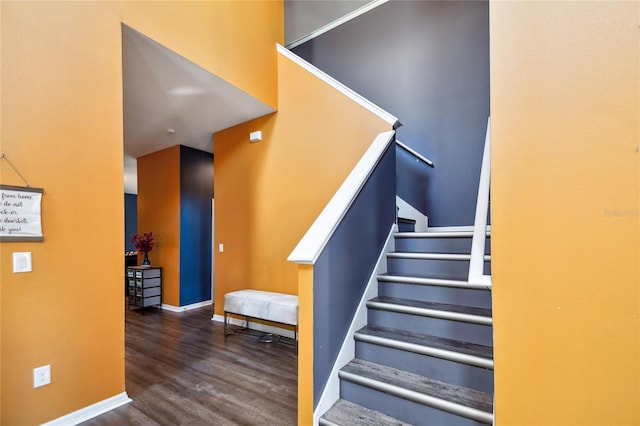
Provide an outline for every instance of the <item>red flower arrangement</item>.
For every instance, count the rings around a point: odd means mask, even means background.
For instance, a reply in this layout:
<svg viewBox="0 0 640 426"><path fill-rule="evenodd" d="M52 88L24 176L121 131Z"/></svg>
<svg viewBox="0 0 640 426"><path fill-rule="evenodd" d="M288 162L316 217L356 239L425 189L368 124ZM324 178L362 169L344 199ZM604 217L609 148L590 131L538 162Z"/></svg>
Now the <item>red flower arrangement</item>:
<svg viewBox="0 0 640 426"><path fill-rule="evenodd" d="M142 235L135 234L131 234L130 243L134 244L137 251L145 254L152 250L154 243L153 232L145 233Z"/></svg>

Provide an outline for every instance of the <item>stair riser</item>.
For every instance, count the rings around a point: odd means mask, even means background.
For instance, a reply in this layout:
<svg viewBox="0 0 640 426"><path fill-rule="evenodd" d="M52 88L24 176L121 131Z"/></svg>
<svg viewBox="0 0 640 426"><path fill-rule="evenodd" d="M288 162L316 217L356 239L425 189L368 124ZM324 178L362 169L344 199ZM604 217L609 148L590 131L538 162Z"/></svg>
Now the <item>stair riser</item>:
<svg viewBox="0 0 640 426"><path fill-rule="evenodd" d="M451 260L417 259L395 258L388 258L387 263L388 273L413 274L426 275L439 278L459 280L467 280L469 273L469 261ZM484 268L484 274L490 274L490 262L486 261Z"/></svg>
<svg viewBox="0 0 640 426"><path fill-rule="evenodd" d="M382 281L378 283L378 291L380 296L385 296L410 299L421 301L430 301L440 303L447 303L473 307L488 308L492 308L491 292L487 290L481 290L445 287L416 284L408 284L393 282L386 282Z"/></svg>
<svg viewBox="0 0 640 426"><path fill-rule="evenodd" d="M398 225L398 231L401 232L414 232L415 230L415 224L405 223L399 222Z"/></svg>
<svg viewBox="0 0 640 426"><path fill-rule="evenodd" d="M430 335L484 345L493 347L492 327L488 326L429 317L420 316L373 309L368 309L368 324Z"/></svg>
<svg viewBox="0 0 640 426"><path fill-rule="evenodd" d="M436 238L431 237L427 238L395 238L395 250L405 252L428 253L446 253L467 254L471 253L472 238ZM485 239L485 254L491 254L490 247L490 239Z"/></svg>
<svg viewBox="0 0 640 426"><path fill-rule="evenodd" d="M343 398L371 409L379 411L403 421L419 426L443 425L450 426L478 426L483 424L475 421L436 409L411 401L391 395L363 386L344 380L340 380L341 397Z"/></svg>
<svg viewBox="0 0 640 426"><path fill-rule="evenodd" d="M360 341L356 341L356 357L381 364L426 376L433 379L472 388L489 393L493 393L493 371L487 369L434 357Z"/></svg>

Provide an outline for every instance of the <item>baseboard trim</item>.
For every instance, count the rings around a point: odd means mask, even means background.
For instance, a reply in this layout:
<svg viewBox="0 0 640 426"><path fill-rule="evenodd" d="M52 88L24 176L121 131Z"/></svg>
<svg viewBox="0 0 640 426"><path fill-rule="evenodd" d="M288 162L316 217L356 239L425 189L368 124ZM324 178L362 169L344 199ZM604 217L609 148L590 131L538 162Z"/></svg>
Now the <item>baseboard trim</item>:
<svg viewBox="0 0 640 426"><path fill-rule="evenodd" d="M213 300L208 300L206 301L198 302L193 304L181 306L177 306L166 304L161 304L161 309L173 312L179 313L184 312L190 310L197 309L202 307L209 306L213 304Z"/></svg>
<svg viewBox="0 0 640 426"><path fill-rule="evenodd" d="M126 392L122 392L122 393L109 398L58 418L41 425L44 426L67 426L76 425L98 416L126 404L132 401L128 396Z"/></svg>
<svg viewBox="0 0 640 426"><path fill-rule="evenodd" d="M281 336L293 339L295 338L295 332L284 328L278 327L256 322L255 318L249 322L249 329L267 333L272 333ZM244 321L238 318L232 317L229 316L229 324L240 326L244 325ZM213 314L212 321L224 323L224 315Z"/></svg>

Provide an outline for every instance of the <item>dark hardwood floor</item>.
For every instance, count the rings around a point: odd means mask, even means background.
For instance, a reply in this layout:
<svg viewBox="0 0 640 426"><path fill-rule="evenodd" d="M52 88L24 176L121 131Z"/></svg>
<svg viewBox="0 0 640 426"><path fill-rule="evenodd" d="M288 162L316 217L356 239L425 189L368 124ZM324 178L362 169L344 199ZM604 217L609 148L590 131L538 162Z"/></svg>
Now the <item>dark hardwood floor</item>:
<svg viewBox="0 0 640 426"><path fill-rule="evenodd" d="M297 421L297 359L294 348L285 341L273 343L260 343L260 332L239 333L224 339L223 323L211 321L211 306L182 313L173 313L154 308L142 310L126 310L126 390L132 402L81 424L86 426L131 425L295 425Z"/></svg>

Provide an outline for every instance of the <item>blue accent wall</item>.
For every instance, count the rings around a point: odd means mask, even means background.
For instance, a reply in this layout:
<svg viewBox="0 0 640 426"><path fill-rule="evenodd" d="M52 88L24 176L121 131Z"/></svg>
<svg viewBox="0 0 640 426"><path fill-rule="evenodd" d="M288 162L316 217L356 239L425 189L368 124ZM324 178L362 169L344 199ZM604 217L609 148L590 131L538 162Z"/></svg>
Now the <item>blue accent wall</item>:
<svg viewBox="0 0 640 426"><path fill-rule="evenodd" d="M368 282L395 218L395 165L396 159L394 143L392 143L356 199L339 225L314 266L314 306L313 310L314 332L314 407L317 405L321 392L325 385L356 310Z"/></svg>
<svg viewBox="0 0 640 426"><path fill-rule="evenodd" d="M180 153L180 306L211 300L212 234L213 165L213 154L184 146L180 146Z"/></svg>
<svg viewBox="0 0 640 426"><path fill-rule="evenodd" d="M293 49L300 56L397 117L404 125L397 130L397 138L434 161L436 168L430 169L405 152L398 152L397 191L399 196L429 217L429 226L473 225L487 119L490 112L489 59L489 1L390 1L355 19Z"/></svg>
<svg viewBox="0 0 640 426"><path fill-rule="evenodd" d="M135 251L135 245L130 242L130 237L132 233L137 233L137 195L133 194L128 194L124 193L125 217L125 252L131 251Z"/></svg>

